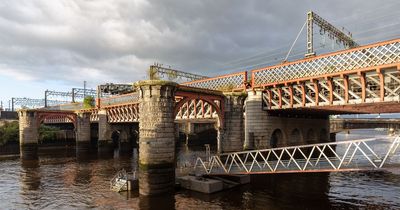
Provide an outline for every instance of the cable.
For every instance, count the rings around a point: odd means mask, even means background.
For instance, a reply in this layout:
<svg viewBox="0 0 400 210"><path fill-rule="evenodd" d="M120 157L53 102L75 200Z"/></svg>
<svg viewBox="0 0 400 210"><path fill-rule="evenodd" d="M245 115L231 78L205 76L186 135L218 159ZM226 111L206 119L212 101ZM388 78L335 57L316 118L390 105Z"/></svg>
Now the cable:
<svg viewBox="0 0 400 210"><path fill-rule="evenodd" d="M293 47L297 41L304 28L307 23L307 21L305 21L302 27L296 37L296 38L291 47L284 60L284 62L287 61L289 55L293 48Z"/></svg>

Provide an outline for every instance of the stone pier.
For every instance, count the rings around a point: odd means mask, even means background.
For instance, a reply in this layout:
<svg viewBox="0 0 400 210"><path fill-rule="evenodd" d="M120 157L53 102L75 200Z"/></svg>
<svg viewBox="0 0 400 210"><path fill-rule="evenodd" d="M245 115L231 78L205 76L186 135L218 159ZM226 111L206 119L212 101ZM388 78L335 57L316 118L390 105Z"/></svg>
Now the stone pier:
<svg viewBox="0 0 400 210"><path fill-rule="evenodd" d="M36 159L37 157L38 143L38 131L39 123L36 117L36 112L32 111L25 110L21 110L18 112L19 116L19 131L20 151L20 155L22 159Z"/></svg>
<svg viewBox="0 0 400 210"><path fill-rule="evenodd" d="M219 130L219 143L218 152L228 152L239 151L243 150L244 128L244 117L243 115L244 111L243 107L245 98L247 94L231 92L233 93L224 93L225 97L224 122L223 128Z"/></svg>
<svg viewBox="0 0 400 210"><path fill-rule="evenodd" d="M77 113L76 132L76 148L77 152L87 152L90 146L91 135L90 118L90 113L86 113L82 112L84 113Z"/></svg>
<svg viewBox="0 0 400 210"><path fill-rule="evenodd" d="M250 150L255 148L255 141L263 141L267 138L266 133L268 129L266 122L268 117L268 113L263 110L262 103L262 92L259 90L247 90L247 98L245 102L245 108L246 106L245 115L245 131L244 150Z"/></svg>
<svg viewBox="0 0 400 210"><path fill-rule="evenodd" d="M173 191L175 180L175 143L174 106L175 101L174 94L177 83L150 80L137 82L136 85L140 92L140 99L139 111L140 115L139 122L139 193L142 195L155 195Z"/></svg>
<svg viewBox="0 0 400 210"><path fill-rule="evenodd" d="M111 137L111 126L108 122L107 117L107 111L104 109L100 109L98 112L99 119L98 124L99 135L98 136L98 151L99 155L111 155L113 152L113 145Z"/></svg>
<svg viewBox="0 0 400 210"><path fill-rule="evenodd" d="M257 149L262 149L274 147L279 147L308 144L330 142L329 131L329 120L327 115L313 115L306 113L290 114L280 113L280 114L269 112L263 109L262 100L262 92L255 90L249 90L247 100L246 98L245 123L245 135L244 150Z"/></svg>

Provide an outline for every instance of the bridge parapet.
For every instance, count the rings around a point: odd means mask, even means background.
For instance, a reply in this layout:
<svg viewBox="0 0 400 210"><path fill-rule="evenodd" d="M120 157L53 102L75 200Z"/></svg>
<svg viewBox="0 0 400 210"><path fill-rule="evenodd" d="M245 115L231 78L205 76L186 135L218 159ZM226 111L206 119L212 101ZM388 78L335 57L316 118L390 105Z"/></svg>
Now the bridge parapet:
<svg viewBox="0 0 400 210"><path fill-rule="evenodd" d="M238 72L240 73L229 74L216 77L199 80L183 83L180 85L186 86L200 88L212 90L232 90L234 91L245 90L247 81L247 72Z"/></svg>
<svg viewBox="0 0 400 210"><path fill-rule="evenodd" d="M345 72L350 73L347 71L361 71L373 68L384 68L391 64L399 64L400 60L400 39L396 39L388 41L346 50L340 51L319 56L300 60L270 67L258 69L252 71L252 87L269 86L291 82L296 82L300 79L308 79L328 77L334 75L339 75Z"/></svg>

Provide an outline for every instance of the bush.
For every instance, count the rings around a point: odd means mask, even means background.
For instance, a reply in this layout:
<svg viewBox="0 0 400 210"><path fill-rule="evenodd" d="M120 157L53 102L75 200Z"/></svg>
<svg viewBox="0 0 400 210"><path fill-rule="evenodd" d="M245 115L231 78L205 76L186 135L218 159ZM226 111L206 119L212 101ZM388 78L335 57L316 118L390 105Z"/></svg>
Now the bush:
<svg viewBox="0 0 400 210"><path fill-rule="evenodd" d="M83 108L85 109L89 109L94 107L95 105L95 101L93 96L86 96L83 101Z"/></svg>
<svg viewBox="0 0 400 210"><path fill-rule="evenodd" d="M48 126L42 124L39 128L39 141L42 143L47 142L51 142L56 140L56 134L60 129L54 127Z"/></svg>
<svg viewBox="0 0 400 210"><path fill-rule="evenodd" d="M4 126L0 127L0 145L3 145L7 143L8 142L19 142L19 125L18 121L13 121L11 122L5 122Z"/></svg>

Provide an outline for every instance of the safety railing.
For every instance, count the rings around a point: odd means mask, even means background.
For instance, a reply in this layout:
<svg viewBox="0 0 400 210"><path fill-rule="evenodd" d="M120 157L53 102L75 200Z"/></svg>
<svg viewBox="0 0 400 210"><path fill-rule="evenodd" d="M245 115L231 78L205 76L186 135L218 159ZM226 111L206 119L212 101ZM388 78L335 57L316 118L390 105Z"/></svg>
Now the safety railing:
<svg viewBox="0 0 400 210"><path fill-rule="evenodd" d="M252 87L268 86L279 83L294 82L300 79L306 79L316 77L322 77L331 75L335 75L344 71L370 69L373 67L384 67L391 64L396 64L397 66L400 62L400 39L397 39L364 46L347 50L340 51L315 57L282 64L265 68L257 69L252 71Z"/></svg>
<svg viewBox="0 0 400 210"><path fill-rule="evenodd" d="M246 88L247 76L247 72L238 72L240 73L229 74L211 78L182 83L181 85L192 87L207 89L224 91L231 90L235 91L236 90L243 90Z"/></svg>
<svg viewBox="0 0 400 210"><path fill-rule="evenodd" d="M375 139L369 139L346 141L327 143L275 148L271 149L256 150L222 154L213 156L209 159L205 160L198 158L195 164L195 169L198 173L202 172L205 174L237 174L278 173L315 172L341 171L373 169L377 169L381 168L391 160L395 156L400 144L400 136L388 142Z"/></svg>

